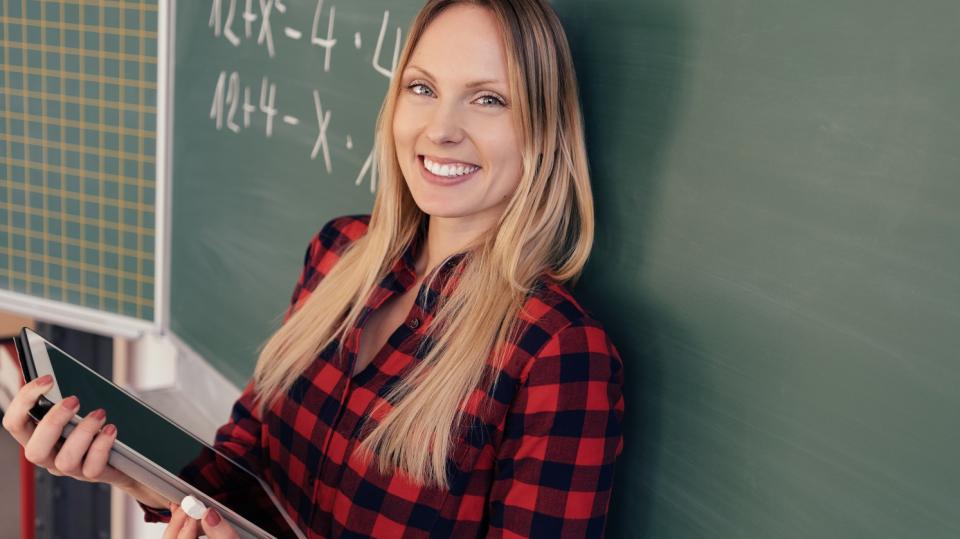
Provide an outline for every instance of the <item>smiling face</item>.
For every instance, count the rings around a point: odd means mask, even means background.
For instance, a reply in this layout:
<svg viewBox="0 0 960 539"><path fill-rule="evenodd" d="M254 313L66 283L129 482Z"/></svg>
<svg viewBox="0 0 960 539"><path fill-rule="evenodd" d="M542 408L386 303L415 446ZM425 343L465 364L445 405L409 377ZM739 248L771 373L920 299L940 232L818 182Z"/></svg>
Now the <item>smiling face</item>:
<svg viewBox="0 0 960 539"><path fill-rule="evenodd" d="M520 181L522 166L519 136L512 116L506 57L499 28L493 14L484 8L460 4L445 9L425 29L400 77L400 93L397 99L392 126L399 165L411 194L420 209L431 216L493 222L499 217Z"/></svg>

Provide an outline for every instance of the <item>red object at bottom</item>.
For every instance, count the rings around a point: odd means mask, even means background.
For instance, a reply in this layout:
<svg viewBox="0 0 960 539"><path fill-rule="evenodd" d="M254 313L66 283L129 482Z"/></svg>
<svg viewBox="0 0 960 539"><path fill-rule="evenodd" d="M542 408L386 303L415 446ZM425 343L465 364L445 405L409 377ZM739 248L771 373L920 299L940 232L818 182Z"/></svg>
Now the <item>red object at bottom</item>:
<svg viewBox="0 0 960 539"><path fill-rule="evenodd" d="M34 484L34 465L25 458L23 446L19 450L20 456L20 514L21 530L20 537L23 539L34 539L35 506L34 505L35 495Z"/></svg>
<svg viewBox="0 0 960 539"><path fill-rule="evenodd" d="M19 537L23 539L34 539L35 535L35 467L25 457L22 445L19 449L20 475L20 527L21 531ZM0 343L15 363L17 370L21 370L15 345L11 339L6 339ZM21 381L24 378L21 372Z"/></svg>

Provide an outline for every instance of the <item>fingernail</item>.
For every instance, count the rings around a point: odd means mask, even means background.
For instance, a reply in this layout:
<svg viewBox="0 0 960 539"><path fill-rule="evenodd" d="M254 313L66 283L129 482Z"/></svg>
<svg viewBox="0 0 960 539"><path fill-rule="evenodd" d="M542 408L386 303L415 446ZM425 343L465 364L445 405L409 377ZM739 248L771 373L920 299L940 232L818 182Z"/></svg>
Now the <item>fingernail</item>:
<svg viewBox="0 0 960 539"><path fill-rule="evenodd" d="M207 514L205 518L205 522L211 527L215 527L221 522L221 518L217 512L213 508L209 508Z"/></svg>
<svg viewBox="0 0 960 539"><path fill-rule="evenodd" d="M78 409L79 405L79 399L75 396L71 396L63 401L65 407L69 409L74 410Z"/></svg>
<svg viewBox="0 0 960 539"><path fill-rule="evenodd" d="M104 408L100 408L90 413L90 417L92 417L95 419L99 420L103 420L106 416L106 412Z"/></svg>
<svg viewBox="0 0 960 539"><path fill-rule="evenodd" d="M114 435L116 432L116 428L113 424L109 424L102 429L102 432L107 435L110 436Z"/></svg>
<svg viewBox="0 0 960 539"><path fill-rule="evenodd" d="M48 384L52 383L53 379L52 375L48 374L37 379L37 384L43 386L50 385Z"/></svg>

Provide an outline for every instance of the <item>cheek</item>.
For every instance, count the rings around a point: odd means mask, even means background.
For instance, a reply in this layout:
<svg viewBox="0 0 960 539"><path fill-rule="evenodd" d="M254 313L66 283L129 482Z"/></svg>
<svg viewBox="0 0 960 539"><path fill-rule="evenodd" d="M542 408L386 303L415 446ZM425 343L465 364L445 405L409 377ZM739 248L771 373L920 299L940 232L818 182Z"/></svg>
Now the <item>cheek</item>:
<svg viewBox="0 0 960 539"><path fill-rule="evenodd" d="M394 113L394 119L392 125L394 139L398 150L402 148L406 149L412 146L416 130L416 127L407 108L402 106L398 103Z"/></svg>
<svg viewBox="0 0 960 539"><path fill-rule="evenodd" d="M410 124L401 110L399 108L395 111L394 120L392 126L396 158L405 181L413 173L410 156L412 155L416 140L415 135L411 130Z"/></svg>
<svg viewBox="0 0 960 539"><path fill-rule="evenodd" d="M520 181L522 173L522 156L519 150L519 145L514 143L509 137L497 141L498 145L496 158L498 163L498 183L497 190L501 192L501 196L508 197L514 192Z"/></svg>
<svg viewBox="0 0 960 539"><path fill-rule="evenodd" d="M522 158L518 136L508 119L493 125L486 126L481 132L485 134L482 146L486 151L486 158L496 167L498 180L504 184L502 188L512 191L519 182L522 169Z"/></svg>

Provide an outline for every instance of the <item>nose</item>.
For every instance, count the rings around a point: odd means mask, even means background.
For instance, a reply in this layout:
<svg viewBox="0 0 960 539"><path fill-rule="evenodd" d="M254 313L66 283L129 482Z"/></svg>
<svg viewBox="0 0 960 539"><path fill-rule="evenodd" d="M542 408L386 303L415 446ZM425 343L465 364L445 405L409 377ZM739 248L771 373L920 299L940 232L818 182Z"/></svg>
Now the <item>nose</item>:
<svg viewBox="0 0 960 539"><path fill-rule="evenodd" d="M435 107L429 119L426 131L427 137L434 143L439 145L460 143L463 139L464 135L464 131L457 113L455 107L451 105L439 105Z"/></svg>

